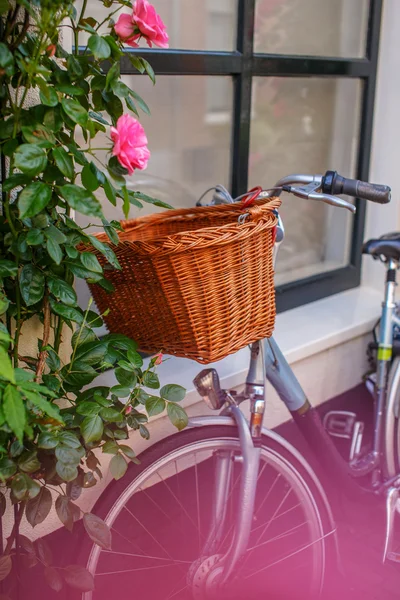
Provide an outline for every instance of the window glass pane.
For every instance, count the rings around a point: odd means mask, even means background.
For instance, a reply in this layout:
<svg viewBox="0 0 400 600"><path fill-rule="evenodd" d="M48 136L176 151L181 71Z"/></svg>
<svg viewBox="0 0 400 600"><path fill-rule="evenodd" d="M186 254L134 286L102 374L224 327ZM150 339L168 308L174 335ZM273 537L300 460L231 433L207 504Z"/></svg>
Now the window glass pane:
<svg viewBox="0 0 400 600"><path fill-rule="evenodd" d="M361 84L360 80L309 78L305 79L275 78L254 78L250 158L250 187L257 185L269 188L282 177L293 173L322 174L328 169L335 170L346 176L354 176L357 151L360 116ZM348 211L287 195L282 195L283 203L281 211L287 235L280 251L277 266L277 285L342 266L348 263L352 222L352 216Z"/></svg>
<svg viewBox="0 0 400 600"><path fill-rule="evenodd" d="M137 170L132 177L128 177L129 187L156 197L176 207L194 206L198 198L207 188L219 183L229 187L231 131L233 114L233 84L231 78L217 77L167 76L158 76L155 87L147 77L126 75L121 79L148 103L152 116L147 116L142 111L140 119L146 131L151 157L146 171ZM96 192L97 196L102 199L105 215L110 219L123 219L122 206L115 208L103 197L101 192ZM97 134L94 147L111 147L111 142L105 134ZM78 222L83 225L93 222L93 218L77 215ZM145 204L140 214L145 214L159 209ZM103 162L107 160L106 153L98 152ZM132 209L136 217L139 211Z"/></svg>
<svg viewBox="0 0 400 600"><path fill-rule="evenodd" d="M200 0L150 0L166 25L170 41L170 48L177 49L233 51L236 44L237 14L237 0ZM87 5L86 16L94 16L99 23L111 13L113 8L105 8L99 0L89 0ZM77 0L75 4L78 11L82 8L82 0ZM82 33L81 40L87 39L88 35ZM128 13L129 9L123 8L120 12ZM140 46L147 47L146 43L142 41ZM113 18L117 20L119 12Z"/></svg>
<svg viewBox="0 0 400 600"><path fill-rule="evenodd" d="M142 192L171 204L174 208L194 206L197 200L206 189L219 183L229 187L231 131L233 112L233 84L230 78L215 77L159 76L155 87L146 76L124 76L122 80L145 99L151 110L151 116L141 115L141 120L147 135L151 157L146 171L137 171L127 179L129 188ZM99 189L95 194L102 203L106 218L120 220L124 218L121 203L114 208ZM91 295L85 281L77 279L76 284L80 305L86 309ZM132 207L131 218L162 210L145 203L141 210ZM111 147L109 135L98 133L92 147ZM76 213L76 222L83 227L95 223L97 219ZM96 152L102 163L107 160L106 152Z"/></svg>
<svg viewBox="0 0 400 600"><path fill-rule="evenodd" d="M365 53L369 0L257 0L255 52L287 54L297 54L348 57L363 57Z"/></svg>

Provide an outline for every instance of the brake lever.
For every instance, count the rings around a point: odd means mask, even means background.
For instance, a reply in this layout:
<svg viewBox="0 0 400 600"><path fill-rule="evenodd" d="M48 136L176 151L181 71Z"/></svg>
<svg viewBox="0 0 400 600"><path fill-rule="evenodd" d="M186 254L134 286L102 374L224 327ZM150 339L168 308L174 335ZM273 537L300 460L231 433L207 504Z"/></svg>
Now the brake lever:
<svg viewBox="0 0 400 600"><path fill-rule="evenodd" d="M283 190L293 194L298 197L318 201L322 201L333 206L345 208L354 214L356 211L356 207L352 204L345 200L336 196L320 193L320 184L312 183L302 187L288 186L283 186Z"/></svg>

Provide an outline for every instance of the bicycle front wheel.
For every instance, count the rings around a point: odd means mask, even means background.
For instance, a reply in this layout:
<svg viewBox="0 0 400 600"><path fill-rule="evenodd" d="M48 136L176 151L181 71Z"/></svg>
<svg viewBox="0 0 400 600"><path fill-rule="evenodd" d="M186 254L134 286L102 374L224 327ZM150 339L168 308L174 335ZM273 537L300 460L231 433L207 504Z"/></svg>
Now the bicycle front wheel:
<svg viewBox="0 0 400 600"><path fill-rule="evenodd" d="M241 463L233 458L240 455L240 445L235 428L227 426L214 426L184 431L160 442L142 454L140 466L132 465L125 478L110 485L93 510L111 527L113 538L112 550L104 550L94 545L84 548L82 560L95 578L95 591L83 594L82 600L130 600L135 597L151 600L208 600L216 596L207 578L213 567L227 551L232 540L238 507L237 499L240 482ZM327 551L333 536L327 521L325 506L310 475L288 450L275 441L263 436L256 499L252 529L247 551L235 569L235 576L224 591L218 590L218 598L249 600L257 598L290 599L315 597L321 592L327 561ZM216 457L221 451L232 456L232 467L223 519L223 531L219 538L217 551L211 556L202 555L213 519Z"/></svg>

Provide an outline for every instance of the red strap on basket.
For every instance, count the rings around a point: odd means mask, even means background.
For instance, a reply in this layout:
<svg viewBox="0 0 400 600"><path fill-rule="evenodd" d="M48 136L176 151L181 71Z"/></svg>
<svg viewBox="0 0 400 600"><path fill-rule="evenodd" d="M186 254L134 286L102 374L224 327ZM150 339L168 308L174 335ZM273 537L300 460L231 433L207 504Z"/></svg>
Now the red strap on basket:
<svg viewBox="0 0 400 600"><path fill-rule="evenodd" d="M262 191L262 187L258 186L253 188L244 196L242 203L242 207L243 209L249 207L258 197Z"/></svg>

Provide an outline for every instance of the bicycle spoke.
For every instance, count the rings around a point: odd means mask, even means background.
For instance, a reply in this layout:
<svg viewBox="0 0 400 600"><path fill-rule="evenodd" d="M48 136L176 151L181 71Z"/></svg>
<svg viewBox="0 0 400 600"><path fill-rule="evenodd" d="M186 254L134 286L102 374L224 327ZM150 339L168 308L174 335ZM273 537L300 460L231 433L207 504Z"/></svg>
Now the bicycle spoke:
<svg viewBox="0 0 400 600"><path fill-rule="evenodd" d="M185 576L181 578L170 593L170 595L164 600L170 600L178 594L185 590L188 586L186 583L185 586L177 590L176 587L177 589L185 578L186 580L186 576Z"/></svg>
<svg viewBox="0 0 400 600"><path fill-rule="evenodd" d="M197 530L197 525L195 522L191 517L184 506L176 496L170 487L165 480L161 477L160 473L157 472L157 474L160 479L164 484L173 497L178 503L183 512L184 512L190 521L194 526Z"/></svg>
<svg viewBox="0 0 400 600"><path fill-rule="evenodd" d="M284 532L257 545L250 548L248 548L247 552L249 552L266 545L289 536L290 535L305 525L309 524L306 520L305 522L295 526L288 530Z"/></svg>
<svg viewBox="0 0 400 600"><path fill-rule="evenodd" d="M162 561L167 561L171 559L167 558L166 558L148 555L142 554L138 554L125 552L121 552L110 550L103 550L103 553L108 554L118 555L131 557L136 558L145 558L153 560ZM180 560L174 559L173 563L192 564L192 562L190 561Z"/></svg>
<svg viewBox="0 0 400 600"><path fill-rule="evenodd" d="M161 565L157 565L146 567L142 567L131 569L121 570L117 571L113 571L98 573L96 573L96 576L114 575L121 574L131 573L145 571L159 569L174 567L174 566L178 567L180 566L174 563L168 563L170 564Z"/></svg>
<svg viewBox="0 0 400 600"><path fill-rule="evenodd" d="M286 556L279 559L268 565L262 567L255 572L249 575L244 578L247 579L274 566L283 562L318 543L337 532L336 529L332 530L328 533L316 540L314 540L308 544L297 549L291 553Z"/></svg>
<svg viewBox="0 0 400 600"><path fill-rule="evenodd" d="M124 508L131 516L146 532L151 538L172 561L173 559L166 549L155 537L143 524L127 507L125 504Z"/></svg>
<svg viewBox="0 0 400 600"><path fill-rule="evenodd" d="M195 472L196 492L196 496L197 514L198 538L198 542L199 552L201 552L201 521L200 510L199 489L198 480L197 459L197 454L195 451L194 455L195 465Z"/></svg>
<svg viewBox="0 0 400 600"><path fill-rule="evenodd" d="M275 521L281 517L286 515L297 508L301 506L301 503L299 503L281 513L275 516ZM253 529L252 528L251 533L254 533L263 527L265 527L266 523L261 523L263 524L259 525ZM272 521L268 521L268 525L270 522Z"/></svg>

